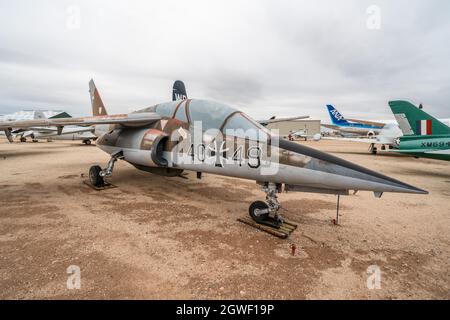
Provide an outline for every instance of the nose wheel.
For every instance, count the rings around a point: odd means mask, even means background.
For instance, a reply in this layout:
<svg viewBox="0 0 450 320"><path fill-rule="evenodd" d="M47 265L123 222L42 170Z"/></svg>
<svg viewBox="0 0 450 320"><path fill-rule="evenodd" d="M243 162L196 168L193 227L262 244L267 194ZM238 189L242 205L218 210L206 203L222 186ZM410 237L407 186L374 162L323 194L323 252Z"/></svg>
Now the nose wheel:
<svg viewBox="0 0 450 320"><path fill-rule="evenodd" d="M249 208L249 215L256 223L266 225L271 227L278 228L284 223L284 219L278 214L279 209L281 209L281 205L278 200L277 194L279 190L279 186L273 183L268 183L261 188L266 194L266 202L261 201L257 201L252 203Z"/></svg>
<svg viewBox="0 0 450 320"><path fill-rule="evenodd" d="M124 159L123 153L121 150L120 152L113 154L107 165L108 166L104 169L97 165L91 167L89 171L89 178L92 185L96 187L103 187L105 184L104 177L108 177L112 175L114 167L115 162L120 159Z"/></svg>
<svg viewBox="0 0 450 320"><path fill-rule="evenodd" d="M267 219L268 218L270 213L268 204L262 201L256 201L251 204L249 208L249 214L252 219L256 222L260 223Z"/></svg>
<svg viewBox="0 0 450 320"><path fill-rule="evenodd" d="M97 187L100 187L104 185L104 181L103 176L99 175L102 170L100 166L96 165L91 167L89 173L89 177L91 184Z"/></svg>

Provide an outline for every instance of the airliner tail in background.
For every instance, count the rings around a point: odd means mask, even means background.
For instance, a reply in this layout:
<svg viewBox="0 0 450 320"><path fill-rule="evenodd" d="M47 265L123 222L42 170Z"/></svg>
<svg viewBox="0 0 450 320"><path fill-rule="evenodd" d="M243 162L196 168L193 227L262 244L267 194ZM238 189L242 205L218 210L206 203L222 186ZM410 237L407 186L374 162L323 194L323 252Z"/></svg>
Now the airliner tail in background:
<svg viewBox="0 0 450 320"><path fill-rule="evenodd" d="M339 125L348 124L348 121L341 115L337 109L335 109L333 105L327 105L328 112L330 116L331 122L336 125Z"/></svg>
<svg viewBox="0 0 450 320"><path fill-rule="evenodd" d="M332 105L327 105L328 112L331 120L332 125L322 125L327 128L339 131L346 133L357 134L362 135L373 136L379 133L384 127L386 123L375 122L355 119L347 119Z"/></svg>

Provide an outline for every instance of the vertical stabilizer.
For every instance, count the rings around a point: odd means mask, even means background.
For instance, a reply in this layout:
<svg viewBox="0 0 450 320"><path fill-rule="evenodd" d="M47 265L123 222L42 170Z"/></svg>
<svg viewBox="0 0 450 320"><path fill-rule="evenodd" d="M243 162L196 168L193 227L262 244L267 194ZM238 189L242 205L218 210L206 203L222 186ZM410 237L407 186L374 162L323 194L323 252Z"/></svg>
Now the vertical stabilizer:
<svg viewBox="0 0 450 320"><path fill-rule="evenodd" d="M327 107L332 124L337 125L341 125L348 124L347 120L340 114L338 110L334 108L335 107L331 105L327 105Z"/></svg>
<svg viewBox="0 0 450 320"><path fill-rule="evenodd" d="M450 134L450 127L449 127L437 119L407 101L390 101L389 105L404 135L417 135L421 136L430 135L441 135Z"/></svg>
<svg viewBox="0 0 450 320"><path fill-rule="evenodd" d="M174 82L173 86L172 99L173 101L184 100L188 98L187 95L184 83L182 81L178 80Z"/></svg>
<svg viewBox="0 0 450 320"><path fill-rule="evenodd" d="M92 110L92 114L95 116L107 115L107 113L105 107L98 91L93 80L91 79L89 83L89 89L91 102Z"/></svg>

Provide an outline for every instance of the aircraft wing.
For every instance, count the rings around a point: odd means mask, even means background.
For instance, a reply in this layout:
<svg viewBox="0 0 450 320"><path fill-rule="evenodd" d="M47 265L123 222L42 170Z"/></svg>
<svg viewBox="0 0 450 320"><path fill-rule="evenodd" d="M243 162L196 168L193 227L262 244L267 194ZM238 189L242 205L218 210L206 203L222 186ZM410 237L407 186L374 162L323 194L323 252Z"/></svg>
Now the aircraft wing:
<svg viewBox="0 0 450 320"><path fill-rule="evenodd" d="M87 126L109 124L113 124L120 125L125 127L129 126L134 127L146 126L160 120L161 118L157 113L151 112L149 113L136 113L116 115L104 115L88 117L76 118L39 119L0 122L0 130L4 130L9 141L12 142L12 138L11 133L12 129L27 129L37 127L58 127L58 133L62 132L62 128L65 126Z"/></svg>
<svg viewBox="0 0 450 320"><path fill-rule="evenodd" d="M335 137L322 137L323 140L331 140L342 141L357 142L364 143L368 143L372 144L373 143L379 143L377 139L363 138L349 138L341 137L343 138Z"/></svg>
<svg viewBox="0 0 450 320"><path fill-rule="evenodd" d="M91 126L86 127L78 126L74 127L64 128L61 134L72 134L88 132L93 132L94 128ZM58 129L52 128L35 128L30 130L36 131L42 134L58 134Z"/></svg>
<svg viewBox="0 0 450 320"><path fill-rule="evenodd" d="M297 116L297 117L279 118L275 118L264 120L258 120L257 122L261 124L262 125L266 125L271 123L275 123L289 121L293 121L297 120L306 119L310 117L308 116Z"/></svg>
<svg viewBox="0 0 450 320"><path fill-rule="evenodd" d="M321 126L325 127L325 128L334 130L339 131L340 127L335 125L329 124L325 124L321 123Z"/></svg>
<svg viewBox="0 0 450 320"><path fill-rule="evenodd" d="M325 137L327 136L321 138L324 140L333 140L344 141L355 142L373 144L394 145L395 143L395 137L385 136L378 136L375 138L369 138L365 137L361 138L356 138L336 137Z"/></svg>
<svg viewBox="0 0 450 320"><path fill-rule="evenodd" d="M57 130L56 128L46 127L29 127L25 129L20 128L18 129L12 130L12 133L15 134L21 133L27 131L35 131L44 132L48 133L57 132Z"/></svg>
<svg viewBox="0 0 450 320"><path fill-rule="evenodd" d="M97 116L78 118L41 119L33 120L10 121L0 122L0 130L5 130L15 128L26 129L36 127L62 127L70 125L81 126L88 126L106 124L116 124L126 126L132 126L134 127L147 125L161 119L159 115L155 113L131 113L133 114Z"/></svg>
<svg viewBox="0 0 450 320"><path fill-rule="evenodd" d="M362 120L356 119L346 119L349 121L362 124L365 125L377 126L381 127L385 126L385 123L369 121Z"/></svg>

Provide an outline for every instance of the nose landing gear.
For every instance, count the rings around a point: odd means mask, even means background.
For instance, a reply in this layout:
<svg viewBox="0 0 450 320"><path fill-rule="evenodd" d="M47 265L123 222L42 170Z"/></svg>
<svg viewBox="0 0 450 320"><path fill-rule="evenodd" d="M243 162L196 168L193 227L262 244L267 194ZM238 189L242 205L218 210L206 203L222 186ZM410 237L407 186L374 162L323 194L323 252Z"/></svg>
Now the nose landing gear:
<svg viewBox="0 0 450 320"><path fill-rule="evenodd" d="M275 228L279 228L284 223L284 219L277 213L281 208L281 204L279 203L277 193L281 190L281 186L274 183L267 183L261 188L266 194L266 202L258 201L252 203L249 208L249 214L252 219L257 223L265 225L271 227Z"/></svg>
<svg viewBox="0 0 450 320"><path fill-rule="evenodd" d="M121 151L111 155L111 158L108 163L106 168L105 169L101 169L101 167L97 165L91 167L89 173L89 178L92 185L96 187L101 187L105 186L105 184L104 177L108 177L112 175L114 167L115 162L120 159L123 159L123 152Z"/></svg>
<svg viewBox="0 0 450 320"><path fill-rule="evenodd" d="M266 201L257 201L251 204L249 208L249 214L251 218L238 218L237 220L242 223L283 239L287 239L291 233L297 229L297 225L286 221L277 213L281 209L281 205L278 200L277 193L282 191L281 184L269 183L265 183L262 189L266 194Z"/></svg>

